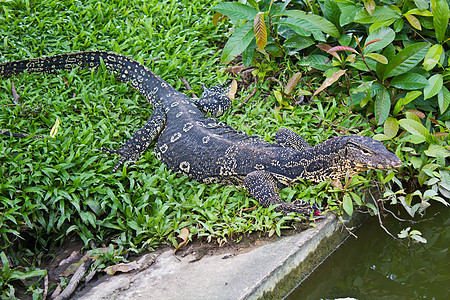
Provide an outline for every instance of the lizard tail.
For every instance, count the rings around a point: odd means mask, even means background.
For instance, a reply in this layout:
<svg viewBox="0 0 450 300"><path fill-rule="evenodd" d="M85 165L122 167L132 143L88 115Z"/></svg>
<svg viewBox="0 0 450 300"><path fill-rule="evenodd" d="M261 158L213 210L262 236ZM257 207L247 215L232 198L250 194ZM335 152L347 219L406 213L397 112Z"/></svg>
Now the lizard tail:
<svg viewBox="0 0 450 300"><path fill-rule="evenodd" d="M0 77L8 77L25 72L41 74L48 74L55 73L59 70L71 70L77 67L90 69L98 67L102 61L107 69L117 74L119 80L125 82L130 82L133 88L140 92L152 105L159 100L158 94L164 89L173 89L163 80L157 76L146 67L138 62L125 56L115 53L103 51L87 51L83 52L79 52L21 60L2 63L0 65Z"/></svg>

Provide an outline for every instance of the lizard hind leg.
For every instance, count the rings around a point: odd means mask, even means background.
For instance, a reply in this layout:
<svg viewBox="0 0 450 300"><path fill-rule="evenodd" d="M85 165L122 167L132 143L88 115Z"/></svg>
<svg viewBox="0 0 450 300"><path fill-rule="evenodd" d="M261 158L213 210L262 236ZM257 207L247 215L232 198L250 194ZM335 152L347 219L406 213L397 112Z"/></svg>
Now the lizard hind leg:
<svg viewBox="0 0 450 300"><path fill-rule="evenodd" d="M125 142L118 150L108 149L103 147L99 150L111 154L116 154L121 156L120 160L117 163L112 170L111 173L114 173L123 163L127 162L127 165L134 165L141 155L148 147L152 141L156 140L158 136L163 129L165 125L166 120L166 116L163 110L161 105L156 107L151 116L145 125L134 133L132 137Z"/></svg>
<svg viewBox="0 0 450 300"><path fill-rule="evenodd" d="M230 98L226 94L226 88L219 86L214 86L206 89L204 85L204 91L201 97L193 99L194 103L200 110L206 114L210 113L211 116L216 117L220 116L231 107L232 102Z"/></svg>
<svg viewBox="0 0 450 300"><path fill-rule="evenodd" d="M301 200L297 200L293 202L286 202L281 199L279 194L276 180L270 173L263 171L254 171L247 175L244 180L244 185L249 192L262 206L267 207L271 205L279 205L274 209L285 214L292 212L294 212L305 215L310 215L316 211L318 207Z"/></svg>

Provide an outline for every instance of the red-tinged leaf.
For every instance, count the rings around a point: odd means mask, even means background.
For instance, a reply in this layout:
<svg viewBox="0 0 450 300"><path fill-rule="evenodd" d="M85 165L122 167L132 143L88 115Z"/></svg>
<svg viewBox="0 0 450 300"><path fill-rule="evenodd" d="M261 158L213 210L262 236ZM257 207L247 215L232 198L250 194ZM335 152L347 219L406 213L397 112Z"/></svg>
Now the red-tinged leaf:
<svg viewBox="0 0 450 300"><path fill-rule="evenodd" d="M359 52L353 48L346 46L337 46L330 48L327 52L331 54L332 52L345 51L350 51L356 54L359 54Z"/></svg>
<svg viewBox="0 0 450 300"><path fill-rule="evenodd" d="M364 1L364 5L367 12L372 16L374 11L375 11L376 5L374 0L367 0L369 1Z"/></svg>
<svg viewBox="0 0 450 300"><path fill-rule="evenodd" d="M439 125L439 123L436 119L432 118L429 118L431 122L437 125Z"/></svg>
<svg viewBox="0 0 450 300"><path fill-rule="evenodd" d="M254 20L254 27L253 27L256 40L256 43L259 49L263 51L265 47L267 44L267 32L266 25L264 19L264 12L258 12L255 17Z"/></svg>
<svg viewBox="0 0 450 300"><path fill-rule="evenodd" d="M332 48L330 45L323 43L319 44L315 46L317 47L323 51L325 52L329 52L327 51Z"/></svg>
<svg viewBox="0 0 450 300"><path fill-rule="evenodd" d="M367 42L364 46L365 47L373 43L381 41L381 39L374 39L372 40Z"/></svg>
<svg viewBox="0 0 450 300"><path fill-rule="evenodd" d="M329 52L329 51L332 47L330 45L326 44L322 43L324 44L320 44L316 45L317 47L323 51L328 53L332 55L337 59L340 61L340 59L339 55L335 52Z"/></svg>
<svg viewBox="0 0 450 300"><path fill-rule="evenodd" d="M420 119L424 119L425 118L425 114L423 112L416 110L408 110L405 112L409 112L419 117Z"/></svg>
<svg viewBox="0 0 450 300"><path fill-rule="evenodd" d="M292 90L298 83L301 78L302 74L303 73L297 72L291 77L285 87L284 92L284 93L289 94Z"/></svg>
<svg viewBox="0 0 450 300"><path fill-rule="evenodd" d="M444 138L449 134L446 132L438 132L436 133L435 133L432 135L438 138Z"/></svg>

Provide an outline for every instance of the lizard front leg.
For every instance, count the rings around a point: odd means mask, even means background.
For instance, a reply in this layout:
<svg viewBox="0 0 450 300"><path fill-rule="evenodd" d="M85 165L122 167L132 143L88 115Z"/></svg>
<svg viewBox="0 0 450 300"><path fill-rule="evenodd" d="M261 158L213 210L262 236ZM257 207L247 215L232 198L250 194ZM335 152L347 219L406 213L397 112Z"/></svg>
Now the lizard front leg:
<svg viewBox="0 0 450 300"><path fill-rule="evenodd" d="M314 206L309 203L299 200L297 200L291 203L281 200L278 190L277 183L273 176L269 173L265 171L254 171L247 175L244 180L244 185L249 192L262 206L267 207L273 205L280 204L274 209L285 214L290 212L294 212L306 215L311 215L314 211L318 210L317 206Z"/></svg>
<svg viewBox="0 0 450 300"><path fill-rule="evenodd" d="M112 154L117 154L121 156L120 160L116 164L111 172L113 173L125 162L130 162L127 164L134 164L138 160L140 156L148 147L152 141L156 140L158 136L165 126L166 118L165 112L163 110L161 105L158 105L154 110L152 114L146 124L141 128L134 133L132 137L125 142L118 150L108 149L103 147L99 150Z"/></svg>

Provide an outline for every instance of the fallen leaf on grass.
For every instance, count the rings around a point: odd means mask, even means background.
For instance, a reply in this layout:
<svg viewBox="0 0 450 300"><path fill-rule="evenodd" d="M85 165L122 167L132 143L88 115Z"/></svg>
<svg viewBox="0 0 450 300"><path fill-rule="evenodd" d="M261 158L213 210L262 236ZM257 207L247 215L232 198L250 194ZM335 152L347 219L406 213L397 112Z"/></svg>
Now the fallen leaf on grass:
<svg viewBox="0 0 450 300"><path fill-rule="evenodd" d="M298 83L301 78L302 74L303 73L297 72L289 79L287 84L286 85L284 89L284 93L287 94L289 94L292 90Z"/></svg>
<svg viewBox="0 0 450 300"><path fill-rule="evenodd" d="M334 73L331 77L327 78L319 88L314 92L313 96L314 96L318 94L338 80L346 71L346 69L344 70L340 70Z"/></svg>
<svg viewBox="0 0 450 300"><path fill-rule="evenodd" d="M190 231L187 227L180 229L180 233L177 237L183 240L182 242L177 245L179 246L175 249L175 253L181 248L186 245L189 241L189 237Z"/></svg>
<svg viewBox="0 0 450 300"><path fill-rule="evenodd" d="M234 78L231 83L230 89L227 94L228 98L232 100L236 99L235 98L235 95L237 91L237 82Z"/></svg>
<svg viewBox="0 0 450 300"><path fill-rule="evenodd" d="M19 103L19 99L20 97L18 94L16 90L13 82L11 82L11 90L14 102L16 105L20 105Z"/></svg>

